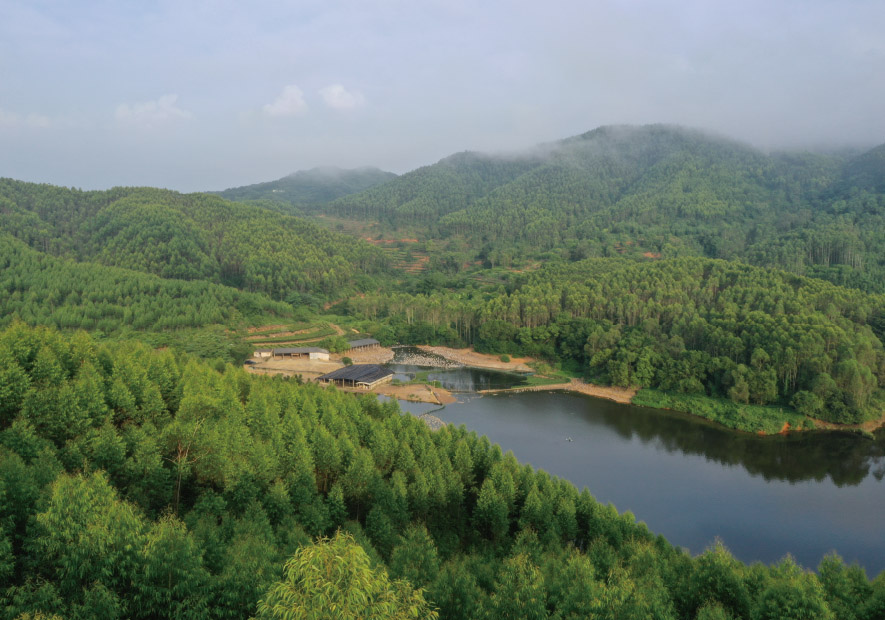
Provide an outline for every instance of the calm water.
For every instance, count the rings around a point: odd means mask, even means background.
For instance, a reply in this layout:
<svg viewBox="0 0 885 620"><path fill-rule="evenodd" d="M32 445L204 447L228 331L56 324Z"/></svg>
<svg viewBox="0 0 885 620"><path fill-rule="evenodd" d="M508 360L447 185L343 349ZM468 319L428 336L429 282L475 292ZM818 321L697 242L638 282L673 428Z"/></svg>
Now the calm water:
<svg viewBox="0 0 885 620"><path fill-rule="evenodd" d="M439 368L414 362L415 356L421 359L434 361L438 363L445 363L445 359L432 353L426 353L414 347L396 347L394 360L386 366L396 373L393 378L406 382L414 379L417 372L428 372L427 381L439 381L442 387L450 391L463 392L478 392L482 390L510 388L525 384L525 375L466 367L450 368Z"/></svg>
<svg viewBox="0 0 885 620"><path fill-rule="evenodd" d="M810 433L771 438L734 433L689 416L618 404L579 395L537 392L491 396L461 395L461 402L434 413L447 422L464 425L514 453L517 458L588 489L601 502L614 504L620 512L629 510L672 543L699 554L719 537L739 560L773 563L790 553L805 567L815 568L823 555L834 549L848 562L859 562L871 577L885 569L885 436L874 442L854 435ZM419 414L435 407L401 403L403 409Z"/></svg>

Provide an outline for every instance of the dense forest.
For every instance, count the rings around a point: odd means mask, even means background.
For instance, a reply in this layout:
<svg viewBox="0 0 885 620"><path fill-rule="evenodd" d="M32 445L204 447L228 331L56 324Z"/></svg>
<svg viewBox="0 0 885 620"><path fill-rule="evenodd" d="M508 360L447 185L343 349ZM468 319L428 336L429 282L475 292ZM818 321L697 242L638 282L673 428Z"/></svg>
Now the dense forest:
<svg viewBox="0 0 885 620"><path fill-rule="evenodd" d="M773 567L740 564L720 544L694 558L571 484L534 470L462 427L433 431L392 404L285 379L251 376L238 365L253 349L245 328L259 325L331 335L330 321L388 343L447 344L499 355L529 355L561 375L638 389L637 403L690 411L737 429L770 432L827 423L854 424L881 418L885 404L885 146L855 154L763 153L735 142L676 127L607 127L508 157L463 152L398 177L376 169L311 171L214 195L139 188L83 191L0 178L0 618L313 618L335 606L343 617L412 618L823 618L869 620L885 617L885 574L870 582L862 569L828 555L813 575L786 559Z"/></svg>
<svg viewBox="0 0 885 620"><path fill-rule="evenodd" d="M804 571L788 558L771 567L740 564L719 544L694 558L652 534L629 513L621 515L570 484L527 466L462 427L433 431L392 404L283 379L252 376L233 366L215 368L185 354L132 342L101 344L82 331L69 335L16 322L0 333L0 613L5 618L308 618L340 610L339 617L408 618L755 618L845 618L873 620L885 615L885 583L831 555L822 560L817 574Z"/></svg>
<svg viewBox="0 0 885 620"><path fill-rule="evenodd" d="M0 232L6 232L35 249L54 256L124 268L168 278L207 281L265 294L281 301L303 292L333 297L371 287L372 277L385 271L387 258L369 244L328 231L303 219L273 213L257 207L231 202L204 194L184 195L169 191L143 188L125 188L88 192L0 179Z"/></svg>
<svg viewBox="0 0 885 620"><path fill-rule="evenodd" d="M225 199L239 201L268 201L272 208L284 211L289 207L292 214L297 214L296 210L308 210L314 206L324 204L347 195L358 193L396 178L395 174L370 167L348 170L331 167L323 167L304 171L299 171L275 181L227 189L216 193Z"/></svg>
<svg viewBox="0 0 885 620"><path fill-rule="evenodd" d="M366 295L347 301L350 312L377 322L374 332L383 340L433 340L450 344L472 344L480 351L515 354L570 361L594 380L624 386L652 387L671 392L726 397L737 403L792 405L800 414L846 424L881 417L884 396L878 386L885 385L885 353L882 343L885 320L885 298L782 272L709 259L688 258L645 262L622 259L591 259L569 264L555 263L517 277L508 291L460 293L444 290L424 294Z"/></svg>
<svg viewBox="0 0 885 620"><path fill-rule="evenodd" d="M885 193L882 186L885 146L854 157L805 153L764 153L743 144L683 128L659 125L642 127L603 127L575 137L507 157L462 152L358 194L342 197L325 207L325 211L345 218L378 220L391 230L406 230L424 239L449 240L459 259L455 265L480 258L487 266L524 264L527 259L556 255L570 260L619 255L673 257L691 255L734 260L783 269L874 292L885 292Z"/></svg>
<svg viewBox="0 0 885 620"><path fill-rule="evenodd" d="M15 317L33 325L55 326L66 329L100 330L110 334L127 327L139 330L157 331L214 325L236 325L242 320L280 319L292 315L292 308L289 304L272 300L266 296L199 280L166 279L132 270L54 257L34 250L8 234L0 233L0 325L6 325Z"/></svg>

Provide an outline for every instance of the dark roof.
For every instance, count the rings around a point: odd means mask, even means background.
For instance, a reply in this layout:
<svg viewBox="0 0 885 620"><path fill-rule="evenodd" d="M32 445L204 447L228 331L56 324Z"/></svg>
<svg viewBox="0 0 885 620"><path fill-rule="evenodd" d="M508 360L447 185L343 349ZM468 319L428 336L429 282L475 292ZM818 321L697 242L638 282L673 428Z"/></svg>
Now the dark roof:
<svg viewBox="0 0 885 620"><path fill-rule="evenodd" d="M362 339L347 342L351 348L357 348L365 346L379 345L380 343L375 339L371 338Z"/></svg>
<svg viewBox="0 0 885 620"><path fill-rule="evenodd" d="M294 348L291 347L287 348L281 348L273 349L274 355L295 354L302 354L314 352L328 353L328 350L317 347L296 347Z"/></svg>
<svg viewBox="0 0 885 620"><path fill-rule="evenodd" d="M351 381L359 383L371 383L388 376L395 374L392 370L376 364L358 364L356 365L346 366L337 370L319 377L319 380L342 380Z"/></svg>

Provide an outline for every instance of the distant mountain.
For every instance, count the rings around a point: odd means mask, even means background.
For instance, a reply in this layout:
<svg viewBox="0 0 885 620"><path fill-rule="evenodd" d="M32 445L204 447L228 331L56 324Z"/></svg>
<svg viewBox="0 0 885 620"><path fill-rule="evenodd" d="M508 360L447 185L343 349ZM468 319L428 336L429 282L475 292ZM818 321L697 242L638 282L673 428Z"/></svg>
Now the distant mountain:
<svg viewBox="0 0 885 620"><path fill-rule="evenodd" d="M462 152L448 157L435 164L422 167L407 173L387 183L350 196L340 198L328 209L339 214L385 218L389 218L394 222L431 222L442 215L467 207L497 188L512 182L541 164L541 158L531 155L521 155L509 158L470 152Z"/></svg>
<svg viewBox="0 0 885 620"><path fill-rule="evenodd" d="M65 188L0 179L0 233L6 232L36 250L58 257L116 267L182 280L201 280L266 294L277 300L287 300L304 293L324 297L355 291L364 277L385 270L388 260L381 251L364 242L325 229L304 219L279 214L251 205L228 201L210 194L186 194L150 188L115 188L110 190L85 192Z"/></svg>
<svg viewBox="0 0 885 620"><path fill-rule="evenodd" d="M846 189L855 188L877 193L885 193L885 143L851 159L845 166L845 175Z"/></svg>
<svg viewBox="0 0 885 620"><path fill-rule="evenodd" d="M425 239L464 239L475 255L461 251L460 263L480 258L488 264L500 264L553 252L571 260L594 256L622 255L649 258L697 255L773 266L866 290L885 292L885 145L853 158L804 152L767 154L740 142L673 125L605 127L506 157L471 153L457 154L360 193L339 198L324 208L332 214L363 220L376 220L391 229L407 228Z"/></svg>
<svg viewBox="0 0 885 620"><path fill-rule="evenodd" d="M329 208L344 213L360 212L382 218L431 221L448 216L440 222L451 231L473 230L489 236L524 235L526 220L549 216L559 221L563 211L569 214L564 223L577 224L588 216L614 207L616 220L643 214L647 217L709 217L747 208L771 206L772 200L783 202L791 200L777 193L785 190L778 161L747 145L681 127L656 125L641 127L605 127L508 157L463 152L406 174L389 183L357 194L340 198ZM816 158L812 161L792 162L787 168L824 167L824 173L835 179L839 169L833 158Z"/></svg>
<svg viewBox="0 0 885 620"><path fill-rule="evenodd" d="M397 175L372 167L353 169L342 169L334 167L319 167L304 171L299 171L275 181L261 183L229 189L215 193L229 200L242 201L267 200L299 206L306 206L329 202L341 197L360 192L395 179Z"/></svg>

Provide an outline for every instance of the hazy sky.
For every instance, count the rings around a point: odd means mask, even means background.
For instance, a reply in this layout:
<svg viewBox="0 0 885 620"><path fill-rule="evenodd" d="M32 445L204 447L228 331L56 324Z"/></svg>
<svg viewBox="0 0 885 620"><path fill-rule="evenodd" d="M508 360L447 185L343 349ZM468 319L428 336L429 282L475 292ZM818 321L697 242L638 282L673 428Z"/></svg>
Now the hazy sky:
<svg viewBox="0 0 885 620"><path fill-rule="evenodd" d="M186 191L216 189L275 179L294 171L319 165L374 166L401 173L461 150L512 150L581 133L603 124L675 123L714 130L765 148L885 143L885 3L881 0L712 0L610 1L387 0L193 1L0 0L0 176L86 188L147 184Z"/></svg>

